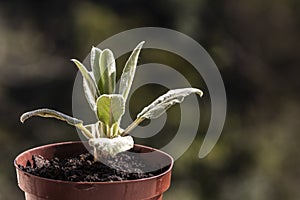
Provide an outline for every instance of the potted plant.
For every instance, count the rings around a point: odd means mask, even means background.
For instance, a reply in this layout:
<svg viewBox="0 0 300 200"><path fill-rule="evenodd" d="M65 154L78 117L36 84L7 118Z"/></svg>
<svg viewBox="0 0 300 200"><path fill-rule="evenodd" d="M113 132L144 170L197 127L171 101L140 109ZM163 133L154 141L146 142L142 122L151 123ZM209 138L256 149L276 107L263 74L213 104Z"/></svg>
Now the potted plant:
<svg viewBox="0 0 300 200"><path fill-rule="evenodd" d="M138 114L136 120L125 129L120 128L121 118L125 111L125 105L135 74L138 58L144 42L140 42L133 51L126 63L121 76L118 91L116 87L116 65L112 51L108 49L101 50L93 46L90 54L91 72L80 62L75 59L71 59L78 68L83 77L83 86L86 99L96 116L98 121L93 124L84 125L83 121L51 109L40 109L24 113L20 118L21 123L33 116L39 116L59 119L78 128L88 141L82 142L69 142L47 145L28 150L20 154L15 160L14 164L16 168L19 187L24 191L26 200L57 200L62 199L66 200L83 199L93 200L100 199L124 199L128 200L143 199L162 199L163 193L169 188L173 163L173 159L167 154L153 148L135 144L129 133L144 120L157 118L173 105L182 102L185 97L193 93L202 96L202 91L195 88L185 88L171 90L158 98Z"/></svg>

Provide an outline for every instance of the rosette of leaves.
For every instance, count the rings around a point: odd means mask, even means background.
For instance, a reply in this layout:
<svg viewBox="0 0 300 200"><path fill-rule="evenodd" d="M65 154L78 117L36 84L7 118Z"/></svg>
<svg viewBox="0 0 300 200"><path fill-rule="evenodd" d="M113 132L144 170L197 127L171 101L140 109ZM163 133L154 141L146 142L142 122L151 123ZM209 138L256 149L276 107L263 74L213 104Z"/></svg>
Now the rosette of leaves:
<svg viewBox="0 0 300 200"><path fill-rule="evenodd" d="M35 116L54 118L64 121L69 124L78 128L87 139L89 143L94 149L94 155L95 159L110 156L114 156L119 153L128 150L132 148L134 144L133 138L127 134L145 119L154 119L159 117L169 108L173 105L182 102L185 97L193 93L202 96L202 91L196 88L184 88L171 90L158 98L140 112L137 116L136 120L124 130L120 126L120 122L125 110L125 105L135 74L139 55L144 42L140 42L135 48L128 59L123 69L118 89L116 86L116 64L112 50L106 49L102 50L93 46L90 55L91 72L81 63L75 59L71 60L78 68L83 78L83 88L86 99L90 107L97 117L97 122L87 125L81 120L67 115L57 111L46 108L34 110L23 114L20 119L22 123L30 117Z"/></svg>

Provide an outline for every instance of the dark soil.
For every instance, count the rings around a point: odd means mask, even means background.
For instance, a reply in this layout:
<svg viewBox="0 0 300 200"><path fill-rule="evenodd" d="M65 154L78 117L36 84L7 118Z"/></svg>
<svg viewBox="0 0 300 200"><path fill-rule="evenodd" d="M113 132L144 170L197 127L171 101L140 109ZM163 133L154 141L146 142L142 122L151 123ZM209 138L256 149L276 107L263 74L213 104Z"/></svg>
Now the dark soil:
<svg viewBox="0 0 300 200"><path fill-rule="evenodd" d="M111 158L107 161L107 165L99 162L94 161L93 156L89 153L78 155L78 156L66 159L60 159L56 157L50 160L48 160L39 155L32 156L32 161L27 161L27 165L23 166L19 165L19 168L28 173L38 176L46 178L66 181L81 182L101 182L114 181L131 180L145 178L154 176L162 173L166 169L161 169L156 171L150 172L144 172L143 168L146 169L148 164L142 159L135 155L130 154L130 155L125 152L119 154L113 158Z"/></svg>

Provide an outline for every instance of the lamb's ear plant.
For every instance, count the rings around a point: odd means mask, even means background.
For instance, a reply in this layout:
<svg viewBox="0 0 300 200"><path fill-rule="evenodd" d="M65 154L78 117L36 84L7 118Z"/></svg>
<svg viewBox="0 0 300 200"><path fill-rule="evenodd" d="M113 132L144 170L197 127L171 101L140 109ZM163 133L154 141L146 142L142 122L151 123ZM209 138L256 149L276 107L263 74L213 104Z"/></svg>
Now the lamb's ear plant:
<svg viewBox="0 0 300 200"><path fill-rule="evenodd" d="M66 115L60 112L46 108L34 110L23 114L20 119L22 123L30 117L35 116L54 118L64 121L78 128L81 132L89 141L89 145L93 147L94 151L94 158L97 159L110 156L114 156L119 153L131 149L134 144L133 138L127 134L145 119L155 119L162 115L168 108L177 103L181 103L185 97L193 93L202 96L202 91L195 88L184 88L171 90L158 98L140 112L137 116L136 120L124 130L120 126L120 122L125 110L125 104L134 78L139 55L144 42L140 42L131 54L124 67L120 80L119 89L116 88L116 63L112 51L108 49L101 50L93 46L90 55L90 62L92 71L88 71L82 63L75 59L72 60L78 68L83 78L83 87L86 99L90 107L98 119L97 123L85 125L83 121Z"/></svg>

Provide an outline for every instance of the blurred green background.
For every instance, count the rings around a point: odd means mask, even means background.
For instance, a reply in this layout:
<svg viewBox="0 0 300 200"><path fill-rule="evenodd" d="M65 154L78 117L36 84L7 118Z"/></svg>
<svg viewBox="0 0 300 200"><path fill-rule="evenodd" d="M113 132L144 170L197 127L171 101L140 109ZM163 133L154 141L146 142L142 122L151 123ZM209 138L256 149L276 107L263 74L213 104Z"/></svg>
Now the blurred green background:
<svg viewBox="0 0 300 200"><path fill-rule="evenodd" d="M165 195L165 200L197 200L202 199L219 200L265 200L300 199L300 151L299 116L300 106L299 95L300 83L299 79L300 9L300 0L257 0L235 1L208 0L122 1L22 1L14 0L0 2L0 167L0 200L23 200L23 193L17 188L13 159L19 153L34 146L61 141L78 140L75 129L60 122L52 120L34 119L23 125L19 121L19 116L25 111L35 108L44 107L55 108L68 114L72 114L72 89L77 70L69 60L73 58L84 59L92 46L119 32L138 27L151 26L170 28L186 34L200 43L209 53L219 68L225 84L228 101L227 119L221 138L211 153L205 159L198 159L197 155L205 133L210 115L209 110L209 97L205 97L198 102L203 109L201 127L196 139L186 153L175 163L171 187ZM206 88L199 78L189 75L188 68L181 66L186 62L164 52L153 51L150 57L146 57L150 50L144 50L140 59L141 64L153 61L168 64L187 76L193 86ZM139 99L136 104L136 108L141 108L160 93L151 93L153 87L157 87L156 91L165 91L164 87L148 86L137 92L135 96L144 95L144 99ZM176 131L178 106L169 110L166 132ZM148 141L148 145L158 147L172 138L172 133L162 133L158 139ZM117 64L125 62L120 58ZM139 111L133 108L133 114Z"/></svg>

